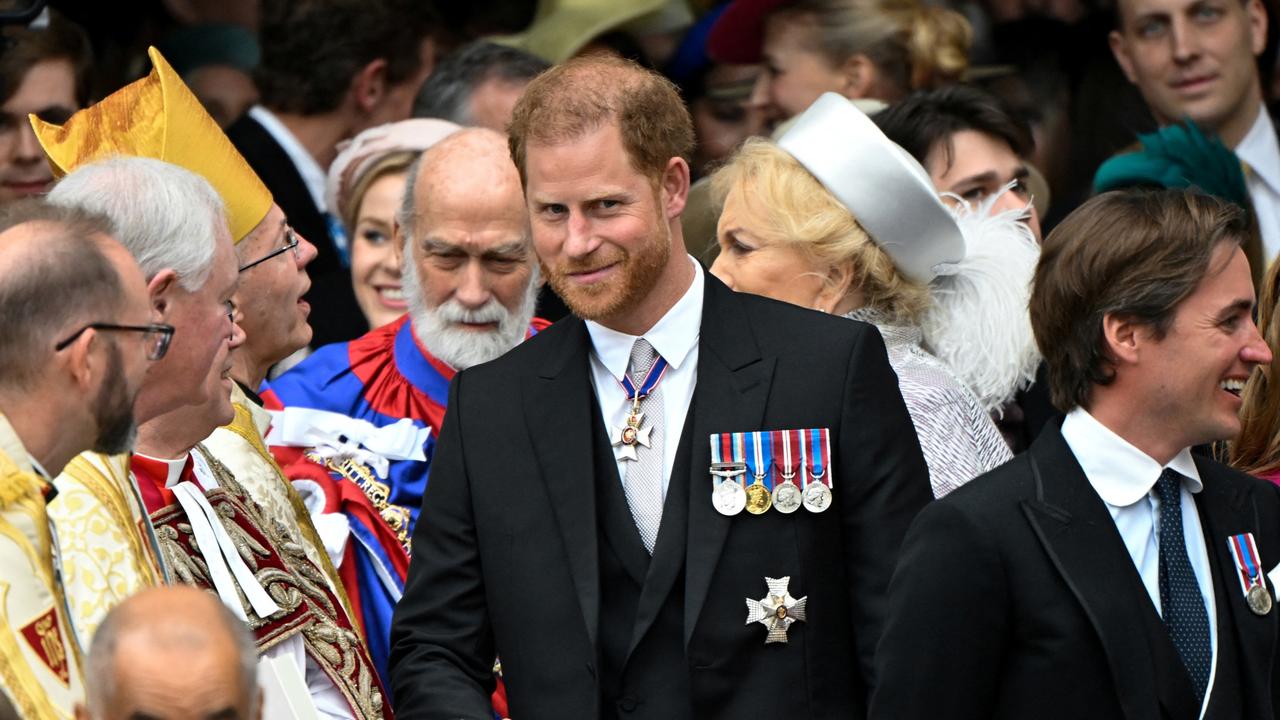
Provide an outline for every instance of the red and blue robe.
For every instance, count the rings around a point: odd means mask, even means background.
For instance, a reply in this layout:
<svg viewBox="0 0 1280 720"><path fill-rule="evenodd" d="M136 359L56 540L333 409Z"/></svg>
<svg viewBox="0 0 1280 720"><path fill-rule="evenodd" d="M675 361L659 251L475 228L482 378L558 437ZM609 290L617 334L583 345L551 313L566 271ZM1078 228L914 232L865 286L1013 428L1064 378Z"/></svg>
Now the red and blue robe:
<svg viewBox="0 0 1280 720"><path fill-rule="evenodd" d="M407 315L350 342L327 345L264 387L263 399L268 408L301 407L338 413L383 427L405 418L431 430L423 446L426 461L390 461L386 478L381 479L388 487L387 503L409 511L409 537L419 512L438 431L443 421L453 369L427 352L418 340ZM338 569L355 610L363 621L369 650L384 680L388 680L389 638L393 608L403 591L409 555L371 502L351 480L339 477L306 458L303 448L272 446L273 453L290 479L308 478L326 488L326 512L341 511L348 519L352 535ZM530 336L550 324L536 317L531 323Z"/></svg>

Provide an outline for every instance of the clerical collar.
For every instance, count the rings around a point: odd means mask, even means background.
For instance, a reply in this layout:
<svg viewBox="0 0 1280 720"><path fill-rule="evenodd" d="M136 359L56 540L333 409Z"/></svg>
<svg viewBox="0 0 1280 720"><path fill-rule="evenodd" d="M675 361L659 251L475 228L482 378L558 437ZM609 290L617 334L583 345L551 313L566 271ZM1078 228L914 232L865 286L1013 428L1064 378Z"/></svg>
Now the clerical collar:
<svg viewBox="0 0 1280 720"><path fill-rule="evenodd" d="M130 459L130 471L134 475L139 492L149 513L154 513L176 502L175 498L170 488L185 479L194 479L191 472L192 462L190 452L180 459L163 459L151 457L135 452Z"/></svg>
<svg viewBox="0 0 1280 720"><path fill-rule="evenodd" d="M704 273L699 263L688 255L688 260L694 266L695 275L689 287L677 303L643 336L672 368L678 370L699 340L705 289ZM608 372L616 378L622 378L626 372L633 346L638 337L610 329L594 321L585 321L595 353Z"/></svg>

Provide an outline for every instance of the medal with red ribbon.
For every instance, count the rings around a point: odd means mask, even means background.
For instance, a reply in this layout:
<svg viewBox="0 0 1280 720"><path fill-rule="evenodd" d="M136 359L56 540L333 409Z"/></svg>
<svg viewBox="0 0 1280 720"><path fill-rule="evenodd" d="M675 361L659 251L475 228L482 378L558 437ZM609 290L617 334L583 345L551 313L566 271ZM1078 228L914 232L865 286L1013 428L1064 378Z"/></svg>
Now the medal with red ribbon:
<svg viewBox="0 0 1280 720"><path fill-rule="evenodd" d="M799 466L800 431L796 430L773 431L774 463L778 471L779 478L774 484L772 498L773 507L785 514L789 514L799 509L803 503L803 491L795 481Z"/></svg>
<svg viewBox="0 0 1280 720"><path fill-rule="evenodd" d="M743 480L747 471L743 433L722 433L709 436L712 464L710 470L713 486L712 498L713 506L720 513L730 517L739 513L746 507L746 494Z"/></svg>
<svg viewBox="0 0 1280 720"><path fill-rule="evenodd" d="M1272 607L1272 597L1266 586L1258 550L1252 533L1245 533L1228 537L1228 545L1237 569L1237 575L1249 609L1256 615L1263 616L1269 613Z"/></svg>
<svg viewBox="0 0 1280 720"><path fill-rule="evenodd" d="M637 447L651 448L650 434L653 427L643 428L644 416L640 409L641 402L655 390L669 366L666 360L659 355L638 389L626 374L619 383L626 394L626 399L631 402L631 407L623 427L615 426L611 444L619 449L617 455L619 460L638 460Z"/></svg>

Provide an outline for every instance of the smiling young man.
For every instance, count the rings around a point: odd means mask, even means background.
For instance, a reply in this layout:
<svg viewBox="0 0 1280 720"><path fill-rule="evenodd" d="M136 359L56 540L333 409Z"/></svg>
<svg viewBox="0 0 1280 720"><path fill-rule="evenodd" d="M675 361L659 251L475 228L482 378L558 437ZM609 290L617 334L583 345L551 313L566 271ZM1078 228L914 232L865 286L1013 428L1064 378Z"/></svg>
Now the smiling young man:
<svg viewBox="0 0 1280 720"><path fill-rule="evenodd" d="M511 716L525 718L862 717L873 680L872 656L880 634L885 588L905 527L931 496L926 468L879 334L868 326L733 291L705 273L686 252L680 221L688 191L693 122L670 82L629 62L596 56L567 62L534 79L518 104L510 131L511 156L522 176L537 255L547 280L575 313L493 362L457 374L414 536L414 559L392 632L393 683L401 718L487 718L493 656L501 656ZM772 463L752 457L756 483L744 490L747 462L711 456L737 430L760 447L778 431ZM769 511L765 483L789 483L799 475L819 503ZM729 502L713 505L713 487L722 487Z"/></svg>
<svg viewBox="0 0 1280 720"><path fill-rule="evenodd" d="M871 715L880 718L1272 718L1277 716L1272 690L1280 676L1274 661L1280 612L1273 607L1274 577L1280 557L1280 489L1190 452L1190 447L1233 437L1239 430L1240 390L1253 369L1273 359L1251 318L1255 296L1241 242L1248 230L1243 212L1231 203L1186 191L1127 190L1094 197L1066 218L1045 241L1030 305L1033 326L1046 358L1054 401L1067 417L1049 424L1027 452L925 509L909 532L890 593L890 618L877 660L881 681Z"/></svg>
<svg viewBox="0 0 1280 720"><path fill-rule="evenodd" d="M1246 182L1261 238L1263 263L1269 263L1280 251L1280 143L1272 120L1264 106L1257 61L1265 46L1268 20L1262 0L1118 0L1116 27L1109 36L1113 54L1128 79L1138 87L1156 120L1163 126L1189 117L1205 130L1219 135L1226 146L1233 149L1246 168Z"/></svg>

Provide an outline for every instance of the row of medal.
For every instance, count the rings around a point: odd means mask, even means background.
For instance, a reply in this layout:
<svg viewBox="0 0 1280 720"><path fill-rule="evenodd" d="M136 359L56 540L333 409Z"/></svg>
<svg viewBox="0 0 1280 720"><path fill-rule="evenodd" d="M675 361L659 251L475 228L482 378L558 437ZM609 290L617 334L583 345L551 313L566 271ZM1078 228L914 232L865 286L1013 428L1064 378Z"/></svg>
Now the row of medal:
<svg viewBox="0 0 1280 720"><path fill-rule="evenodd" d="M719 513L730 516L746 511L758 515L773 509L789 515L802 507L811 512L824 512L832 503L833 478L828 428L815 429L763 431L710 435L711 456L712 504Z"/></svg>

